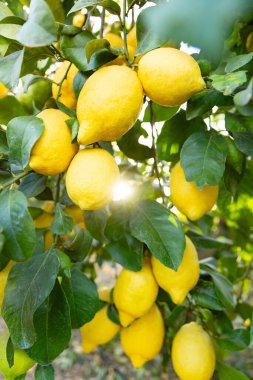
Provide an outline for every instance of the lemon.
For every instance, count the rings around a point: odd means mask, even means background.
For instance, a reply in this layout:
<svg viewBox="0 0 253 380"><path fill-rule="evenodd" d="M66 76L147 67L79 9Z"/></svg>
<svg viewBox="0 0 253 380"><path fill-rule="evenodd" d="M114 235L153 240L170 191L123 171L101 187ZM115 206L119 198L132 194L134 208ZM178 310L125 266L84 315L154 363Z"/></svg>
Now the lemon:
<svg viewBox="0 0 253 380"><path fill-rule="evenodd" d="M85 228L84 216L83 212L79 207L75 205L70 205L72 206L67 206L64 211L72 218L75 224L79 224L81 228Z"/></svg>
<svg viewBox="0 0 253 380"><path fill-rule="evenodd" d="M9 90L7 90L9 89L5 87L4 84L3 85L0 81L0 99L1 99L8 95Z"/></svg>
<svg viewBox="0 0 253 380"><path fill-rule="evenodd" d="M110 33L106 33L103 38L108 40L111 46L116 47L124 47L124 42L120 36L114 33L108 32Z"/></svg>
<svg viewBox="0 0 253 380"><path fill-rule="evenodd" d="M247 328L249 328L251 325L251 321L248 317L244 322L244 326Z"/></svg>
<svg viewBox="0 0 253 380"><path fill-rule="evenodd" d="M121 324L125 327L129 325L133 320L145 314L152 306L156 299L158 292L158 286L154 277L149 260L145 260L141 270L137 272L132 271L124 268L119 275L116 282L113 295L115 306L117 307Z"/></svg>
<svg viewBox="0 0 253 380"><path fill-rule="evenodd" d="M41 215L36 218L34 222L37 229L48 228L50 227L53 221L54 217L54 216L48 213L44 212ZM54 240L53 233L50 231L46 231L44 235L44 246L45 250L48 250L54 242Z"/></svg>
<svg viewBox="0 0 253 380"><path fill-rule="evenodd" d="M12 380L16 379L16 377L20 376L26 373L29 369L33 367L35 363L31 358L29 358L25 351L15 348L14 353L14 364L10 369L6 356L6 349L9 337L8 333L4 333L0 338L0 370L4 376L6 380Z"/></svg>
<svg viewBox="0 0 253 380"><path fill-rule="evenodd" d="M121 330L121 343L126 354L130 359L132 363L135 368L139 368L145 364L148 361L154 358L161 350L164 338L164 325L162 316L160 311L158 307L154 304L150 310L145 314L137 320L133 322L130 326Z"/></svg>
<svg viewBox="0 0 253 380"><path fill-rule="evenodd" d="M135 50L137 49L137 45L136 28L136 24L129 32L127 35L127 43L128 47L131 46Z"/></svg>
<svg viewBox="0 0 253 380"><path fill-rule="evenodd" d="M42 209L47 213L52 214L54 211L55 204L54 201L45 201L42 206Z"/></svg>
<svg viewBox="0 0 253 380"><path fill-rule="evenodd" d="M120 330L120 326L111 321L107 315L108 305L104 305L96 314L92 321L87 323L80 329L82 337L82 348L84 353L89 353L95 349L99 345L108 343ZM103 288L101 292L99 290L99 298L104 301L109 301L110 293L111 289L105 289Z"/></svg>
<svg viewBox="0 0 253 380"><path fill-rule="evenodd" d="M211 210L217 200L219 188L218 186L204 186L202 191L192 182L187 182L182 168L179 162L172 168L170 179L171 200L176 208L190 219L194 221L200 219L204 215Z"/></svg>
<svg viewBox="0 0 253 380"><path fill-rule="evenodd" d="M199 268L198 255L194 245L188 237L186 237L186 247L184 252L182 261L177 271L167 267L164 265L157 259L153 255L152 260L152 266L154 275L160 287L169 293L172 299L175 304L180 304L184 302L185 298L190 290L197 284L199 277Z"/></svg>
<svg viewBox="0 0 253 380"><path fill-rule="evenodd" d="M192 322L182 326L175 336L172 346L172 361L174 369L180 380L209 380L212 378L215 368L215 361L216 363L215 353L212 341L209 335L205 332L201 326L194 322Z"/></svg>
<svg viewBox="0 0 253 380"><path fill-rule="evenodd" d="M77 12L74 16L72 22L73 26L81 28L82 27L84 23L86 18L85 14L84 14L81 12Z"/></svg>
<svg viewBox="0 0 253 380"><path fill-rule="evenodd" d="M71 133L65 121L70 118L62 111L55 109L45 109L36 116L44 121L45 128L42 134L32 149L29 166L37 173L45 175L55 175L66 171L74 155L77 153L78 145L71 143Z"/></svg>
<svg viewBox="0 0 253 380"><path fill-rule="evenodd" d="M139 61L138 74L145 92L150 99L159 104L165 106L171 106L180 105L187 101L191 96L200 91L205 87L205 83L201 76L200 68L195 60L189 55L175 48L166 47L153 50L144 55Z"/></svg>
<svg viewBox="0 0 253 380"><path fill-rule="evenodd" d="M0 312L2 307L4 296L5 290L9 273L14 264L14 262L12 261L10 261L5 268L1 271L0 272ZM1 311L0 313L1 315Z"/></svg>
<svg viewBox="0 0 253 380"><path fill-rule="evenodd" d="M74 78L78 72L78 70L76 66L72 64L68 72L66 79L63 81L60 92L59 101L63 103L66 106L70 108L74 108L76 106L76 102L77 102L73 87L73 82ZM56 71L54 76L53 81L59 84L63 78L70 64L70 62L66 61L64 61L61 65ZM53 96L56 100L58 94L59 86L53 82L52 86L52 90Z"/></svg>
<svg viewBox="0 0 253 380"><path fill-rule="evenodd" d="M143 96L141 84L135 72L127 67L123 66L112 65L100 69L90 76L84 85L79 96L77 106L77 116L80 126L78 137L79 144L87 145L101 140L108 141L112 141L118 139L132 127L138 116L142 106Z"/></svg>
<svg viewBox="0 0 253 380"><path fill-rule="evenodd" d="M253 32L251 32L248 36L246 42L246 47L248 51L249 52L253 52Z"/></svg>
<svg viewBox="0 0 253 380"><path fill-rule="evenodd" d="M97 149L87 149L79 151L72 161L67 172L66 179L66 189L71 200L83 210L93 210L101 208L110 202L113 196L114 188L118 179L119 171L116 163L113 157L105 150L95 148Z"/></svg>

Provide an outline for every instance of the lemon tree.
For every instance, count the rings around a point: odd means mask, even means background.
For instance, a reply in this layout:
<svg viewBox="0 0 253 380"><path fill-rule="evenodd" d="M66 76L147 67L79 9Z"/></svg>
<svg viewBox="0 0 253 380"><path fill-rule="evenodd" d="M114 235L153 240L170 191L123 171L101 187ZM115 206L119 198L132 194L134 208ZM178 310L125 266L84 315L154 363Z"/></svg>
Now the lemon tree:
<svg viewBox="0 0 253 380"><path fill-rule="evenodd" d="M127 357L109 368L106 375L124 379L120 366L133 366L133 378L149 378L145 371L152 366L160 379L173 370L180 380L250 380L253 375L252 363L253 329L252 257L253 193L253 5L251 0L176 0L172 1L114 0L30 0L0 0L0 317L6 331L0 333L0 372L7 380L22 379L31 367L35 380L54 379L54 361L70 344L73 330L78 330L83 355L102 352L99 347L121 347L118 351ZM101 273L109 266L111 275L108 284Z"/></svg>

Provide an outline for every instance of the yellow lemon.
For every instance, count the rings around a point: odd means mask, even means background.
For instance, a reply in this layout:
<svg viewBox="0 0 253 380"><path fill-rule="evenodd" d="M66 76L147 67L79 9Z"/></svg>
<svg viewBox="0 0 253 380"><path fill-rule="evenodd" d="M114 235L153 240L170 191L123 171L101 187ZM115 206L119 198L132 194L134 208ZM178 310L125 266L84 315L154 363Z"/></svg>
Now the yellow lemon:
<svg viewBox="0 0 253 380"><path fill-rule="evenodd" d="M54 211L55 204L54 201L45 201L42 207L43 210L47 213L48 213L52 214Z"/></svg>
<svg viewBox="0 0 253 380"><path fill-rule="evenodd" d="M51 214L45 212L36 218L34 222L37 229L48 228L50 227L54 218L55 217ZM44 244L45 250L48 250L54 242L54 240L53 233L50 231L46 231L44 235Z"/></svg>
<svg viewBox="0 0 253 380"><path fill-rule="evenodd" d="M1 311L2 305L3 302L6 285L9 273L14 264L14 262L12 261L10 261L5 268L1 271L0 272L0 311ZM0 313L1 315L1 312Z"/></svg>
<svg viewBox="0 0 253 380"><path fill-rule="evenodd" d="M160 311L158 307L154 304L150 310L145 314L141 317L135 321L129 327L121 329L121 343L126 354L130 359L132 363L135 368L139 368L145 364L148 361L154 358L161 350L164 338L164 325L162 316Z"/></svg>
<svg viewBox="0 0 253 380"><path fill-rule="evenodd" d="M12 380L17 379L15 378L24 374L31 368L34 366L35 362L30 358L29 357L24 350L22 350L15 348L14 351L14 363L12 367L10 369L6 356L6 349L9 337L8 333L4 333L0 338L0 371L4 376L6 380Z"/></svg>
<svg viewBox="0 0 253 380"><path fill-rule="evenodd" d="M205 83L201 76L200 68L195 60L189 55L175 48L166 47L156 49L149 52L140 59L138 69L138 74L145 92L150 99L159 104L165 106L171 106L180 105L187 101L191 96L200 91L205 87Z"/></svg>
<svg viewBox="0 0 253 380"><path fill-rule="evenodd" d="M204 215L211 210L215 203L217 199L219 190L219 186L204 186L202 191L192 182L187 182L185 177L184 172L179 162L172 168L170 179L171 200L175 207L181 212L185 215L191 220L198 220Z"/></svg>
<svg viewBox="0 0 253 380"><path fill-rule="evenodd" d="M134 49L135 51L137 48L137 43L136 28L136 24L129 32L127 35L127 44L128 46L132 46Z"/></svg>
<svg viewBox="0 0 253 380"><path fill-rule="evenodd" d="M79 96L77 106L77 117L79 121L80 127L78 135L78 140L80 144L87 145L99 141L112 141L117 139L127 132L134 124L138 116L142 106L143 96L141 84L135 72L127 67L123 66L112 65L100 69L90 76L84 85Z"/></svg>
<svg viewBox="0 0 253 380"><path fill-rule="evenodd" d="M77 153L78 145L71 143L71 133L65 121L70 117L61 111L56 109L45 109L36 116L44 121L45 128L42 134L32 149L29 166L36 172L45 175L56 175L66 171L74 155Z"/></svg>
<svg viewBox="0 0 253 380"><path fill-rule="evenodd" d="M9 89L5 87L4 84L3 85L0 81L0 99L1 99L8 95L9 90L7 90Z"/></svg>
<svg viewBox="0 0 253 380"><path fill-rule="evenodd" d="M110 33L106 33L103 38L108 40L111 46L116 47L124 47L124 42L120 36L114 33L108 32Z"/></svg>
<svg viewBox="0 0 253 380"><path fill-rule="evenodd" d="M67 206L64 211L72 218L75 224L79 224L81 228L85 228L84 216L83 212L79 207L75 205L70 205L72 206Z"/></svg>
<svg viewBox="0 0 253 380"><path fill-rule="evenodd" d="M74 16L72 22L73 26L81 28L82 27L84 23L86 18L85 14L84 14L81 12L77 12Z"/></svg>
<svg viewBox="0 0 253 380"><path fill-rule="evenodd" d="M106 151L102 149L86 149L80 151L74 158L71 163L67 172L66 179L66 189L71 200L83 210L94 210L103 207L111 201L115 185L118 179L119 171L116 163L113 157Z"/></svg>
<svg viewBox="0 0 253 380"><path fill-rule="evenodd" d="M73 82L74 78L78 72L78 70L76 66L72 64L69 70L66 78L63 82L61 88L59 99L59 101L63 103L66 106L70 108L74 108L76 105L77 100L76 99L73 87ZM63 78L69 66L70 62L66 61L64 61L61 65L56 71L54 76L53 81L59 84ZM53 96L56 100L58 94L59 86L53 82L52 86L52 90Z"/></svg>
<svg viewBox="0 0 253 380"><path fill-rule="evenodd" d="M201 326L194 322L192 322L182 326L174 338L172 346L172 361L174 369L180 380L209 380L212 378L215 368L216 359L215 352L212 341L209 335L205 332Z"/></svg>
<svg viewBox="0 0 253 380"><path fill-rule="evenodd" d="M251 325L251 321L248 317L244 322L244 326L247 328L249 328Z"/></svg>
<svg viewBox="0 0 253 380"><path fill-rule="evenodd" d="M84 353L89 353L95 349L99 345L108 343L120 330L120 326L111 321L107 315L108 305L104 305L96 314L92 321L87 323L80 329L82 337L82 348ZM99 293L99 297L101 300L106 302L109 301L110 293L111 290L103 288Z"/></svg>
<svg viewBox="0 0 253 380"><path fill-rule="evenodd" d="M121 324L125 327L129 325L133 320L145 314L152 306L156 299L158 292L158 286L154 277L149 260L146 260L143 264L142 269L138 273L124 268L119 275L116 282L113 295L115 306L117 307Z"/></svg>
<svg viewBox="0 0 253 380"><path fill-rule="evenodd" d="M253 32L251 32L248 36L246 42L246 47L248 51L249 52L253 52Z"/></svg>
<svg viewBox="0 0 253 380"><path fill-rule="evenodd" d="M152 266L154 275L160 287L169 293L172 299L175 304L180 304L184 302L185 298L190 290L197 284L199 277L199 268L198 255L194 245L188 237L186 237L186 247L184 252L182 261L177 271L172 270L161 263L158 259L153 256L152 259Z"/></svg>

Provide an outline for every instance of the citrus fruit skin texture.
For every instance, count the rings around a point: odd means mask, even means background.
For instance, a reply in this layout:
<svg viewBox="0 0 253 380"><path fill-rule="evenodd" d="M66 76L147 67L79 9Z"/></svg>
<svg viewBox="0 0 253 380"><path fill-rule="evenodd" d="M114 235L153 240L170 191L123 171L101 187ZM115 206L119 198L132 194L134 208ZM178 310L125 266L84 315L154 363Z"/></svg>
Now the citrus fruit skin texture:
<svg viewBox="0 0 253 380"><path fill-rule="evenodd" d="M107 343L119 332L120 326L111 321L107 315L108 305L106 305L100 309L92 320L84 325L81 329L82 341L82 348L84 353L89 353L93 351L97 346ZM101 300L106 302L110 300L110 289L103 288L101 292L99 290L99 297Z"/></svg>
<svg viewBox="0 0 253 380"><path fill-rule="evenodd" d="M53 222L54 216L48 213L44 212L36 218L34 222L36 229L49 228ZM46 231L44 235L44 246L45 250L48 250L54 242L54 240L53 233L50 231Z"/></svg>
<svg viewBox="0 0 253 380"><path fill-rule="evenodd" d="M119 47L124 47L124 42L122 38L118 35L114 33L108 32L110 33L106 33L103 38L108 40L111 46L116 47L116 46Z"/></svg>
<svg viewBox="0 0 253 380"><path fill-rule="evenodd" d="M0 99L1 99L8 95L9 90L7 90L9 89L5 87L4 84L3 85L0 81Z"/></svg>
<svg viewBox="0 0 253 380"><path fill-rule="evenodd" d="M209 380L211 379L215 369L215 361L216 363L215 353L212 341L209 335L205 332L201 326L194 322L192 322L182 326L175 336L172 345L172 361L174 369L180 380Z"/></svg>
<svg viewBox="0 0 253 380"><path fill-rule="evenodd" d="M71 144L71 133L65 121L70 117L58 109L46 109L36 116L44 121L45 128L42 134L32 149L29 166L36 172L43 175L56 175L66 171L73 157L77 152L78 148L78 144Z"/></svg>
<svg viewBox="0 0 253 380"><path fill-rule="evenodd" d="M102 149L86 149L80 151L74 158L71 163L67 172L66 179L66 189L71 200L83 210L94 210L103 207L111 201L113 194L114 187L118 179L119 171L116 163L113 157L106 151Z"/></svg>
<svg viewBox="0 0 253 380"><path fill-rule="evenodd" d="M33 367L35 363L31 358L29 358L25 351L15 348L14 353L14 364L10 369L8 363L6 356L6 347L8 342L9 336L6 332L0 338L0 371L4 376L6 380L13 380L17 377L21 375L26 373L29 369Z"/></svg>
<svg viewBox="0 0 253 380"><path fill-rule="evenodd" d="M135 321L129 327L121 329L121 343L126 354L130 359L132 363L135 368L139 368L143 366L146 362L154 358L161 350L164 338L164 325L162 316L160 311L158 307L154 304L150 310L145 314L141 317Z"/></svg>
<svg viewBox="0 0 253 380"><path fill-rule="evenodd" d="M127 35L127 45L133 47L135 51L137 48L137 43L136 30L136 26L134 26L129 32Z"/></svg>
<svg viewBox="0 0 253 380"><path fill-rule="evenodd" d="M1 314L1 310L3 302L5 290L9 273L14 264L14 262L12 261L10 261L5 268L1 271L0 272L0 316Z"/></svg>
<svg viewBox="0 0 253 380"><path fill-rule="evenodd" d="M142 107L143 97L143 93L141 84L135 72L129 68L124 66L111 65L100 69L90 76L84 85L79 96L77 106L77 116L80 126L78 137L79 144L87 145L101 140L106 141L112 141L118 139L132 127L136 120Z"/></svg>
<svg viewBox="0 0 253 380"><path fill-rule="evenodd" d="M175 304L179 304L183 303L189 291L197 284L199 277L199 268L198 255L194 245L188 237L186 237L186 247L184 252L182 261L177 271L167 267L161 263L158 259L152 256L152 266L154 275L160 287L169 293L172 299Z"/></svg>
<svg viewBox="0 0 253 380"><path fill-rule="evenodd" d="M219 188L218 186L204 186L202 191L192 182L187 182L185 177L184 172L179 162L172 168L170 179L171 200L176 208L190 219L194 221L199 219L208 212L210 211L216 202L218 196Z"/></svg>
<svg viewBox="0 0 253 380"><path fill-rule="evenodd" d="M76 66L72 64L69 70L66 78L63 82L61 88L59 99L59 101L69 108L73 108L75 107L77 102L73 87L73 82L74 78L78 72L78 70ZM70 62L66 61L64 61L61 65L56 71L54 76L53 81L57 83L60 83L64 76L69 66ZM59 86L53 83L52 86L52 90L53 96L55 99L57 98Z"/></svg>
<svg viewBox="0 0 253 380"><path fill-rule="evenodd" d="M77 12L74 16L72 22L73 26L81 28L82 27L84 23L86 18L85 14L81 13L82 12Z"/></svg>
<svg viewBox="0 0 253 380"><path fill-rule="evenodd" d="M121 325L125 327L137 318L145 314L151 308L155 301L158 293L158 286L154 277L150 263L147 259L143 264L142 270L135 272L124 268L119 275L116 282L113 296L115 305L118 309Z"/></svg>
<svg viewBox="0 0 253 380"><path fill-rule="evenodd" d="M149 98L158 104L165 106L171 106L180 105L187 101L191 96L200 91L205 87L205 83L201 76L200 68L195 60L189 55L177 49L166 47L156 49L149 52L140 59L138 69L138 74L145 92Z"/></svg>

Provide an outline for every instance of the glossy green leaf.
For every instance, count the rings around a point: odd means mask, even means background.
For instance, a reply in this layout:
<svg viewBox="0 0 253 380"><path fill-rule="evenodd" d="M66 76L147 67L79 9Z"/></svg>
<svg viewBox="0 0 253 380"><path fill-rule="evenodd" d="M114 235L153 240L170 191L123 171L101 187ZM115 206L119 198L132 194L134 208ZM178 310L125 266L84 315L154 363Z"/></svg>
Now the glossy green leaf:
<svg viewBox="0 0 253 380"><path fill-rule="evenodd" d="M90 211L86 211L85 214L85 220L86 226L89 231L94 238L99 241L104 241L105 239L104 232L108 215L107 211L104 209L99 209L101 210Z"/></svg>
<svg viewBox="0 0 253 380"><path fill-rule="evenodd" d="M236 89L247 81L246 71L237 71L239 72L230 73L223 75L217 74L213 74L210 78L212 81L212 85L216 90L221 92L225 95L231 95Z"/></svg>
<svg viewBox="0 0 253 380"><path fill-rule="evenodd" d="M198 305L204 308L207 308L213 310L223 310L224 308L223 304L219 301L219 299L216 294L215 289L212 283L213 282L205 281L200 281L198 285L193 289L195 290L191 291L191 295L196 303Z"/></svg>
<svg viewBox="0 0 253 380"><path fill-rule="evenodd" d="M152 112L152 117L155 122L165 121L171 119L177 112L179 108L178 106L174 107L167 107L159 105L153 102L151 102ZM150 109L150 105L148 104L145 110L144 116L143 118L143 122L150 122L151 120Z"/></svg>
<svg viewBox="0 0 253 380"><path fill-rule="evenodd" d="M120 15L120 11L121 11L120 7L115 1L111 0L98 1L96 0L78 0L68 13L72 13L75 12L83 8L98 5L103 6L107 11L113 14Z"/></svg>
<svg viewBox="0 0 253 380"><path fill-rule="evenodd" d="M54 380L54 368L52 365L44 366L38 364L36 367L35 374L35 380Z"/></svg>
<svg viewBox="0 0 253 380"><path fill-rule="evenodd" d="M250 156L253 156L253 133L247 132L234 132L233 135L235 143L239 150L243 153Z"/></svg>
<svg viewBox="0 0 253 380"><path fill-rule="evenodd" d="M72 261L76 262L80 262L91 252L92 244L92 237L88 230L79 228L79 229L75 235L69 239L64 243L64 247Z"/></svg>
<svg viewBox="0 0 253 380"><path fill-rule="evenodd" d="M218 363L217 368L217 369L219 376L219 380L250 380L250 379L247 375L240 371L234 368L223 363Z"/></svg>
<svg viewBox="0 0 253 380"><path fill-rule="evenodd" d="M73 220L69 215L64 212L62 206L58 203L57 202L55 209L55 215L52 223L50 227L50 229L54 234L59 235L63 235L68 234L72 231L74 224Z"/></svg>
<svg viewBox="0 0 253 380"><path fill-rule="evenodd" d="M227 112L225 115L225 123L226 129L230 132L234 133L235 132L249 132L253 133L253 118L251 117L247 117L230 113Z"/></svg>
<svg viewBox="0 0 253 380"><path fill-rule="evenodd" d="M86 51L86 57L89 64L91 58L94 53L102 49L108 49L110 46L110 44L108 40L104 39L95 39L88 42L85 49Z"/></svg>
<svg viewBox="0 0 253 380"><path fill-rule="evenodd" d="M25 109L17 99L13 96L7 96L1 99L0 100L0 123L6 125L7 125L10 120L14 118L19 116L23 116L27 115L27 111Z"/></svg>
<svg viewBox="0 0 253 380"><path fill-rule="evenodd" d="M228 73L230 73L244 66L251 61L253 57L253 53L248 53L250 54L237 55L232 57L227 60L227 65L226 63L225 71Z"/></svg>
<svg viewBox="0 0 253 380"><path fill-rule="evenodd" d="M69 118L71 119L66 120L66 124L67 124L71 131L71 135L72 137L71 142L75 141L77 137L79 128L79 124L77 119L73 117L74 118Z"/></svg>
<svg viewBox="0 0 253 380"><path fill-rule="evenodd" d="M226 350L231 351L240 351L248 347L250 341L250 337L249 330L241 329L234 329L236 330L232 330L228 333L221 337L218 341L219 346Z"/></svg>
<svg viewBox="0 0 253 380"><path fill-rule="evenodd" d="M55 21L51 10L45 0L31 0L29 16L27 22L23 26L17 35L17 39L25 46L32 47L41 46L45 46L55 42L57 38Z"/></svg>
<svg viewBox="0 0 253 380"><path fill-rule="evenodd" d="M21 71L22 64L24 56L24 50L20 50L4 57L0 58L0 82L4 84L6 87L11 89L18 84L19 79Z"/></svg>
<svg viewBox="0 0 253 380"><path fill-rule="evenodd" d="M147 245L152 254L166 266L176 270L180 264L182 259L185 246L185 238L181 223L162 205L152 200L145 200L136 204L133 208L130 221L130 228L131 232L134 237Z"/></svg>
<svg viewBox="0 0 253 380"><path fill-rule="evenodd" d="M252 98L253 94L253 80L252 78L249 82L247 87L243 90L236 93L234 97L234 102L237 107L242 107L247 105Z"/></svg>
<svg viewBox="0 0 253 380"><path fill-rule="evenodd" d="M10 151L10 161L12 169L15 172L20 171L26 168L29 162L31 150L36 142L42 134L44 130L44 125L43 120L33 116L21 116L11 120L7 126L7 139Z"/></svg>
<svg viewBox="0 0 253 380"><path fill-rule="evenodd" d="M33 346L28 349L27 351L30 357L40 364L45 365L49 364L53 360L67 347L71 337L71 325L69 305L58 281L57 280L53 289L49 296L36 311L34 315L34 325L36 333L36 341Z"/></svg>
<svg viewBox="0 0 253 380"><path fill-rule="evenodd" d="M5 238L4 249L4 254L11 259L18 261L22 261L30 257L33 253L35 245L35 230L33 221L27 209L27 201L24 195L19 191L15 190L11 190L0 193L0 224L2 227Z"/></svg>
<svg viewBox="0 0 253 380"><path fill-rule="evenodd" d="M37 173L30 173L22 180L20 186L19 185L19 190L28 197L35 197L44 191L46 187L47 181L47 177L39 174Z"/></svg>
<svg viewBox="0 0 253 380"><path fill-rule="evenodd" d="M225 164L227 149L225 138L214 131L208 132L200 131L193 134L185 141L180 154L180 163L184 171L187 181L193 182L202 190L205 185L218 185L221 179L225 169Z"/></svg>
<svg viewBox="0 0 253 380"><path fill-rule="evenodd" d="M8 147L6 135L5 131L2 131L1 129L0 134L0 154L4 155L8 155L9 154L9 150Z"/></svg>
<svg viewBox="0 0 253 380"><path fill-rule="evenodd" d="M59 265L55 249L52 249L46 253L35 255L23 263L16 264L12 269L9 275L2 311L2 315L7 325L11 335L13 343L16 347L23 348L29 348L36 342L36 332L33 319L36 311L50 294L54 286L58 271Z"/></svg>
<svg viewBox="0 0 253 380"><path fill-rule="evenodd" d="M9 7L5 4L2 2L0 2L0 20L6 18L4 17L12 16L13 14Z"/></svg>
<svg viewBox="0 0 253 380"><path fill-rule="evenodd" d="M61 285L67 299L70 309L71 320L72 328L79 328L93 319L96 313L99 309L100 304L97 290L96 285L89 279L85 275L79 268L74 266L71 270L71 279L64 277L61 284Z"/></svg>
<svg viewBox="0 0 253 380"><path fill-rule="evenodd" d="M65 57L72 61L81 71L88 71L90 70L90 66L87 60L85 48L88 42L94 39L94 36L88 31L84 31L80 33L73 36L65 35L62 36L61 41L61 48L63 53Z"/></svg>

